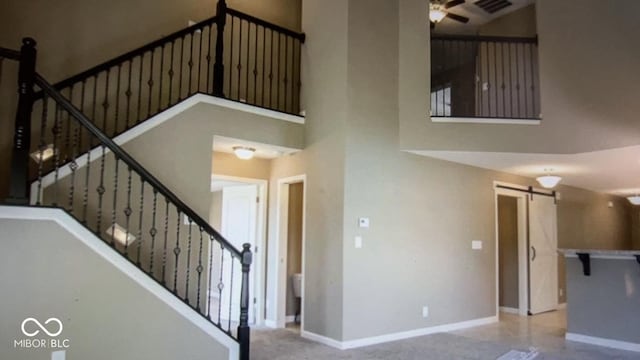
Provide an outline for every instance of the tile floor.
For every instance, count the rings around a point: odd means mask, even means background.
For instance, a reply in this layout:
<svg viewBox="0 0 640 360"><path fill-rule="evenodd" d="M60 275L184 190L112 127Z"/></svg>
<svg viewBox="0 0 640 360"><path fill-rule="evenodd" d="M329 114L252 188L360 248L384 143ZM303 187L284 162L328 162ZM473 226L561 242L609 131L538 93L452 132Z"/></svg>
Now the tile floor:
<svg viewBox="0 0 640 360"><path fill-rule="evenodd" d="M299 329L295 326L277 330L257 329L252 332L252 341L251 356L252 360L330 360L346 359L353 360L382 360L479 359L493 360L512 349L524 351L534 348L540 353L535 360L551 359L584 360L617 359L622 360L640 359L640 354L584 344L564 341L564 335L566 328L566 312L564 310L528 317L501 313L499 323L448 333L442 333L343 351L303 339L299 335Z"/></svg>

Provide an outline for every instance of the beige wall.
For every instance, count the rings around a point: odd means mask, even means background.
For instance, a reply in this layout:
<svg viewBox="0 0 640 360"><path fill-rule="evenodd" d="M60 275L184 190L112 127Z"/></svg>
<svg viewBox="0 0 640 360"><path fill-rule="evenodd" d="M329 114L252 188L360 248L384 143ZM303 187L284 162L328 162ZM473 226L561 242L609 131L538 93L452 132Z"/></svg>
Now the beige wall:
<svg viewBox="0 0 640 360"><path fill-rule="evenodd" d="M114 269L113 265L91 250L73 235L52 221L36 220L29 221L1 219L0 224L2 231L0 245L0 284L5 292L0 309L0 337L5 343L0 348L0 357L4 359L26 360L51 358L51 349L15 349L9 345L10 339L21 339L20 324L27 316L41 320L57 316L63 323L63 332L59 338L69 338L70 344L66 354L68 358L105 360L114 358L125 359L172 359L183 358L187 353L190 359L228 359L227 350L196 326L120 271ZM21 277L16 282L16 273Z"/></svg>
<svg viewBox="0 0 640 360"><path fill-rule="evenodd" d="M498 197L498 233L499 255L499 305L517 309L519 308L519 282L518 276L519 272L518 245L518 221L517 198L500 195Z"/></svg>
<svg viewBox="0 0 640 360"><path fill-rule="evenodd" d="M297 273L301 273L302 259L302 228L303 184L302 182L289 185L289 194L287 234L287 283L286 316L296 315L298 308L298 301L293 292L292 275Z"/></svg>
<svg viewBox="0 0 640 360"><path fill-rule="evenodd" d="M223 175L248 178L268 180L270 176L271 166L271 160L267 159L257 158L255 157L249 160L243 160L238 158L233 154L218 152L213 152L212 159L212 174L219 175Z"/></svg>
<svg viewBox="0 0 640 360"><path fill-rule="evenodd" d="M429 107L427 94L429 90L429 34L425 1L416 0L401 0L399 32L400 147L404 149L430 149L562 153L574 153L639 144L640 128L635 119L640 107L633 94L637 85L635 79L628 75L640 58L640 49L627 45L636 42L636 35L640 30L635 14L640 11L640 3L633 0L620 0L615 9L603 10L599 0L571 0L565 1L541 0L536 2L537 28L539 39L539 51L542 125L534 126L464 124L441 124L425 121ZM617 66L610 66L614 58Z"/></svg>
<svg viewBox="0 0 640 360"><path fill-rule="evenodd" d="M482 25L478 29L478 35L495 36L532 37L537 35L535 4L532 4L508 14Z"/></svg>
<svg viewBox="0 0 640 360"><path fill-rule="evenodd" d="M222 212L222 191L220 190L218 191L212 192L212 196L211 207L209 215L209 222L212 227L217 230L221 230Z"/></svg>

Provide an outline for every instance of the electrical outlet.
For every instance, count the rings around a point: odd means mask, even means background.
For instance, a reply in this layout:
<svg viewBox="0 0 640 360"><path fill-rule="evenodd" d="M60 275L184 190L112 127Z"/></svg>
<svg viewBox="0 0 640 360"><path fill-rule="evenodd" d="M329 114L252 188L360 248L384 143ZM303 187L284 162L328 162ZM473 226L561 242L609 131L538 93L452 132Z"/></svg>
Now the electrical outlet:
<svg viewBox="0 0 640 360"><path fill-rule="evenodd" d="M472 249L475 250L481 250L482 248L482 241L480 240L473 240L472 243Z"/></svg>
<svg viewBox="0 0 640 360"><path fill-rule="evenodd" d="M422 315L425 319L426 318L429 316L429 307L427 306L423 306L422 311Z"/></svg>
<svg viewBox="0 0 640 360"><path fill-rule="evenodd" d="M362 237L360 236L356 236L355 239L355 248L362 248Z"/></svg>

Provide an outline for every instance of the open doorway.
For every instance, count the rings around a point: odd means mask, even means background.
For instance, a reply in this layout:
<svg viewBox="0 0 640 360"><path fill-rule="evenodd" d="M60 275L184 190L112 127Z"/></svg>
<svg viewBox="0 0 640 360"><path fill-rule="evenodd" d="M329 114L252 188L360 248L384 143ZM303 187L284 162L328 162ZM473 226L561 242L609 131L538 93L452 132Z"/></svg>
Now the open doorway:
<svg viewBox="0 0 640 360"><path fill-rule="evenodd" d="M277 187L277 249L271 261L276 265L274 273L276 284L275 298L276 310L276 320L275 327L283 328L288 326L299 329L304 329L304 250L305 206L305 175L290 177L278 180Z"/></svg>
<svg viewBox="0 0 640 360"><path fill-rule="evenodd" d="M557 247L556 193L508 184L497 183L493 186L495 190L496 226L496 312L500 311L522 315L532 315L558 309Z"/></svg>
<svg viewBox="0 0 640 360"><path fill-rule="evenodd" d="M249 243L254 253L254 262L249 275L250 293L253 299L249 302L254 305L249 307L249 323L259 325L264 317L264 293L263 289L264 277L263 267L264 258L260 249L264 249L265 237L266 193L267 180L244 178L213 174L211 182L211 190L212 196L209 223L216 229L232 244L240 250L244 243ZM237 319L239 315L239 307L233 305L240 303L238 299L217 298L217 293L214 291L209 294L213 303L219 302L223 309L230 308L231 319ZM229 276L234 276L233 283L240 283L241 272L223 268L220 272ZM211 273L210 288L215 290L220 280L217 268ZM223 267L230 267L232 262L222 262ZM212 257L216 257L216 248L212 252ZM231 283L228 279L222 279L224 283Z"/></svg>

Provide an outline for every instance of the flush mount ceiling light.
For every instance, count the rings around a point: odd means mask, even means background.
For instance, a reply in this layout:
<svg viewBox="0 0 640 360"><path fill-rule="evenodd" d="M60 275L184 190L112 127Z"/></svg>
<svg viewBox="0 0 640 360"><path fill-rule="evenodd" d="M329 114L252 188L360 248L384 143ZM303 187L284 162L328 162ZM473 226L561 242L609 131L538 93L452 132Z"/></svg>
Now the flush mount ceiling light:
<svg viewBox="0 0 640 360"><path fill-rule="evenodd" d="M546 175L538 177L536 179L540 184L542 186L545 188L552 188L556 186L561 180L562 178L559 176L552 175L550 174L552 170L553 169L545 169Z"/></svg>
<svg viewBox="0 0 640 360"><path fill-rule="evenodd" d="M253 157L256 150L254 148L242 146L236 146L232 148L236 156L241 159L246 160L250 159Z"/></svg>
<svg viewBox="0 0 640 360"><path fill-rule="evenodd" d="M130 233L120 225L116 223L114 223L105 230L105 233L110 236L116 241L120 244L124 246L128 246L137 239L136 237Z"/></svg>
<svg viewBox="0 0 640 360"><path fill-rule="evenodd" d="M638 194L631 196L627 197L628 200L631 204L636 205L640 205L640 195L636 195Z"/></svg>
<svg viewBox="0 0 640 360"><path fill-rule="evenodd" d="M45 146L44 146L37 150L31 153L30 155L37 163L46 161L55 155L55 149L53 144L49 144Z"/></svg>
<svg viewBox="0 0 640 360"><path fill-rule="evenodd" d="M446 12L442 10L442 6L438 4L431 4L430 7L429 15L430 21L434 23L438 23L444 19L444 18L447 14Z"/></svg>

